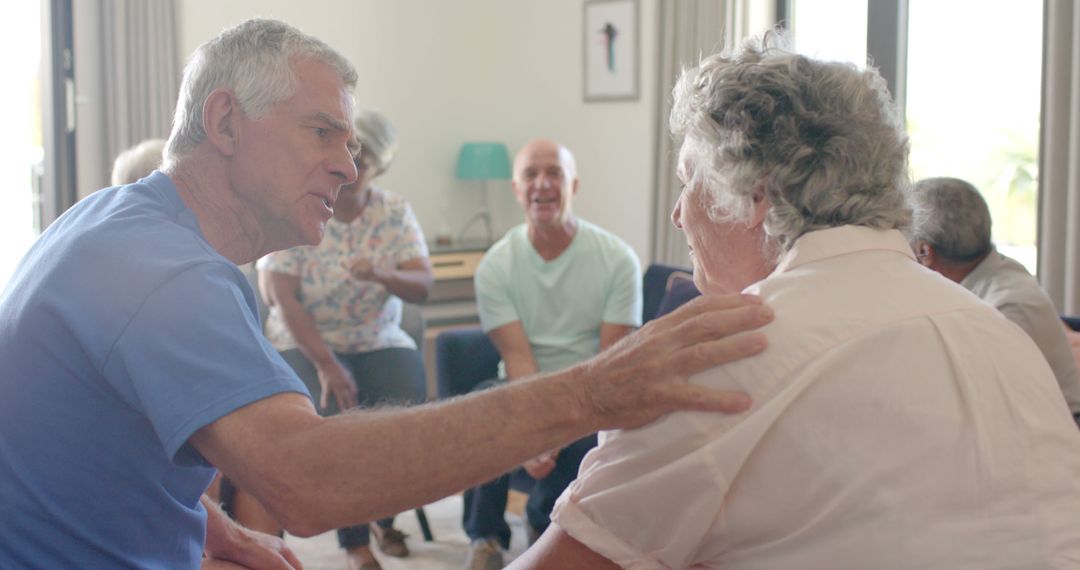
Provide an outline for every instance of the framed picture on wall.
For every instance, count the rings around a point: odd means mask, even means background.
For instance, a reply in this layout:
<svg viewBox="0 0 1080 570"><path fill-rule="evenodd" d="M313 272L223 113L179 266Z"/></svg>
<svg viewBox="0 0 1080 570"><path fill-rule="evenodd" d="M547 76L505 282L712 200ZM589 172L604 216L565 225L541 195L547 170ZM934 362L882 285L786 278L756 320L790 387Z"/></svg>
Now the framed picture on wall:
<svg viewBox="0 0 1080 570"><path fill-rule="evenodd" d="M635 100L639 97L639 37L638 0L586 0L584 4L583 42L584 48L584 101Z"/></svg>

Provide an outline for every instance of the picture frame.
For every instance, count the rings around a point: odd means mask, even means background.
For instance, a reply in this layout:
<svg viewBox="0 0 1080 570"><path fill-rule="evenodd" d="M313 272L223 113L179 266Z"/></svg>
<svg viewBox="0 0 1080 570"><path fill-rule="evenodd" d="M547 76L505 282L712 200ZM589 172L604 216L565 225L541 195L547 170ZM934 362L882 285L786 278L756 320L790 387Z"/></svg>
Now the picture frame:
<svg viewBox="0 0 1080 570"><path fill-rule="evenodd" d="M638 0L586 0L584 4L583 31L583 64L584 68L583 87L583 97L586 102L597 101L637 100L639 96L640 68L640 29Z"/></svg>

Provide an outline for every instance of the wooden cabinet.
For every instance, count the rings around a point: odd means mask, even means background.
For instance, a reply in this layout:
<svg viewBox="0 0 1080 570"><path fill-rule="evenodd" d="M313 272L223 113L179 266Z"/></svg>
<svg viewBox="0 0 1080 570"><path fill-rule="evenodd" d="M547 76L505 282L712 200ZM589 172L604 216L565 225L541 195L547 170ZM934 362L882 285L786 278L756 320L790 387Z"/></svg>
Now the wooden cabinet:
<svg viewBox="0 0 1080 570"><path fill-rule="evenodd" d="M485 252L487 244L466 243L453 246L430 246L430 260L433 268L434 284L428 300L421 308L428 328L457 324L478 322L473 277L476 269Z"/></svg>
<svg viewBox="0 0 1080 570"><path fill-rule="evenodd" d="M484 253L483 249L478 251L451 251L439 253L432 253L430 257L433 269L433 273L436 281L447 281L457 279L467 279L471 280Z"/></svg>

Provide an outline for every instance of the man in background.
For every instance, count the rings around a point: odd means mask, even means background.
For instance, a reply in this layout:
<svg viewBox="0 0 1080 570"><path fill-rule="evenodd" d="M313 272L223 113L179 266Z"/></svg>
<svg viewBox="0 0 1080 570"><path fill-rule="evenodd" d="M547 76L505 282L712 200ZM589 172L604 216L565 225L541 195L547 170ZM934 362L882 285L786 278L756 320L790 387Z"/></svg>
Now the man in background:
<svg viewBox="0 0 1080 570"><path fill-rule="evenodd" d="M1080 420L1080 375L1057 310L1038 283L1020 263L998 252L991 241L992 222L987 204L976 188L968 182L956 178L940 177L924 179L916 183L913 192L913 207L912 246L919 262L959 284L999 310L1004 316L1021 327L1034 341L1052 368L1073 417Z"/></svg>
<svg viewBox="0 0 1080 570"><path fill-rule="evenodd" d="M574 157L566 147L552 140L536 139L526 144L514 159L512 188L525 216L525 223L513 228L486 253L476 271L475 282L481 323L502 358L499 381L513 382L537 373L561 370L583 361L610 346L641 325L642 289L640 265L633 250L620 238L574 215L572 203L579 187ZM472 543L467 569L487 570L503 567L502 549L509 548L510 530L504 518L510 475L504 475L466 493L463 524ZM525 508L530 543L548 527L554 502L576 476L583 456L596 445L596 434L591 434L560 449L554 449L524 463L523 467L536 481Z"/></svg>

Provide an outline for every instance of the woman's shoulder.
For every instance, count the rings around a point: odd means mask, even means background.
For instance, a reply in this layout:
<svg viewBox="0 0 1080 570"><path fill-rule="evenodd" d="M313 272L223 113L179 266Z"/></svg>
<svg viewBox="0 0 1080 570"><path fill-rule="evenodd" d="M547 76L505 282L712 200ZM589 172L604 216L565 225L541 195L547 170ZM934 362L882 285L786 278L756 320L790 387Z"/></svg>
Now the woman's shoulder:
<svg viewBox="0 0 1080 570"><path fill-rule="evenodd" d="M368 207L377 211L381 217L400 220L412 211L411 205L405 197L395 192L373 187L371 192L371 196Z"/></svg>
<svg viewBox="0 0 1080 570"><path fill-rule="evenodd" d="M396 192L376 187L372 187L371 192L370 204L380 204L386 207L399 208L406 208L410 206L408 200L402 195Z"/></svg>

